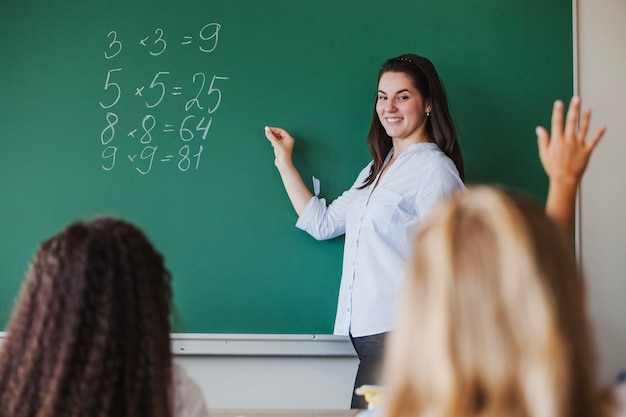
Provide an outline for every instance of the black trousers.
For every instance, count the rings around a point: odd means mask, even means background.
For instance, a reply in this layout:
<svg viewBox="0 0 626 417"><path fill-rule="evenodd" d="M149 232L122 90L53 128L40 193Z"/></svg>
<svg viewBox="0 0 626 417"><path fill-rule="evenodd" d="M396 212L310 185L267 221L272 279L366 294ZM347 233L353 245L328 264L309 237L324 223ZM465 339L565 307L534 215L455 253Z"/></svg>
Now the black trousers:
<svg viewBox="0 0 626 417"><path fill-rule="evenodd" d="M359 364L354 385L354 389L364 385L375 385L380 383L379 378L383 360L384 352L384 344L387 333L382 333L373 335L360 337L350 337L353 346L359 358ZM351 405L351 409L367 409L367 404L364 397L355 394L353 389Z"/></svg>

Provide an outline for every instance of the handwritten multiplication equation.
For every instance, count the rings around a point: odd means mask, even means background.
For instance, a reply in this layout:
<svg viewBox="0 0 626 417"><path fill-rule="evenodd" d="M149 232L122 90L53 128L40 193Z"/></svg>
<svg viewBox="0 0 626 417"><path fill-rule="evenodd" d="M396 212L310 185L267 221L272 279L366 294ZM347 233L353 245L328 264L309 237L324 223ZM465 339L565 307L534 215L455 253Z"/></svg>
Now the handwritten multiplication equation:
<svg viewBox="0 0 626 417"><path fill-rule="evenodd" d="M138 173L145 175L151 172L156 163L175 165L180 171L197 170L200 165L201 155L215 115L222 101L222 87L229 77L222 74L210 74L191 71L187 83L193 87L185 89L168 68L148 74L143 82L130 86L124 86L126 68L116 65L125 52L125 43L115 29L107 33L104 58L110 66L104 77L102 99L98 102L104 113L104 126L100 133L102 169L110 172L122 163L130 163ZM211 54L218 48L221 25L217 23L208 23L196 33L172 41L162 28L156 28L154 32L134 40L149 59L159 62L167 55L169 48L193 48L197 54ZM123 126L133 126L128 129L122 129L123 110L119 106L121 98L146 110L138 120L126 120ZM173 112L175 120L165 120L166 116L157 116L157 109L173 98L180 102L180 111ZM138 68L131 68L136 72Z"/></svg>

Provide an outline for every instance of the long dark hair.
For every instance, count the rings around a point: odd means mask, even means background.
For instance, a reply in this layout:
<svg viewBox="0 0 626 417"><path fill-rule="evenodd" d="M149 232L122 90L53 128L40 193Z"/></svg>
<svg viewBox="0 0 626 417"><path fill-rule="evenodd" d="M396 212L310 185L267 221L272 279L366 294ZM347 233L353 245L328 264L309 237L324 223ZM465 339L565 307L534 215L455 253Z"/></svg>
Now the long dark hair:
<svg viewBox="0 0 626 417"><path fill-rule="evenodd" d="M81 416L124 417L148 416L171 417L173 413L172 370L170 342L169 314L172 294L170 285L171 277L164 264L163 258L139 229L127 222L110 218L99 218L86 223L76 222L42 244L31 265L20 297L7 330L7 337L0 354L0 417L77 417Z"/></svg>
<svg viewBox="0 0 626 417"><path fill-rule="evenodd" d="M409 76L413 81L415 87L420 93L424 101L429 100L432 109L426 123L426 129L429 140L437 145L454 163L462 180L464 179L464 171L463 160L457 137L455 125L452 119L444 86L432 62L426 58L415 54L407 54L387 60L379 70L378 82L384 73L391 72L400 72ZM375 101L371 125L367 139L367 146L373 158L373 163L370 174L360 188L364 188L372 184L382 169L385 158L392 148L392 142L381 123L377 114Z"/></svg>

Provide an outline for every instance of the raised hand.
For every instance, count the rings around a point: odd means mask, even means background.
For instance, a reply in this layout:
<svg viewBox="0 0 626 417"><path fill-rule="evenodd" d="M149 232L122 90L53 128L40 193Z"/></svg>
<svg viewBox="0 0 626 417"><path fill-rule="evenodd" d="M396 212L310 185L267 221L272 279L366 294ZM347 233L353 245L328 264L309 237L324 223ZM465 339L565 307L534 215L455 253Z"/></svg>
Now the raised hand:
<svg viewBox="0 0 626 417"><path fill-rule="evenodd" d="M585 110L579 120L581 101L579 97L573 97L570 103L564 126L563 128L563 102L555 101L553 109L550 135L543 126L536 129L540 161L550 181L548 195L546 203L546 215L554 220L569 238L573 236L573 231L577 190L590 158L591 154L605 132L607 127L602 126L588 142L586 137L588 132L591 115L590 109Z"/></svg>

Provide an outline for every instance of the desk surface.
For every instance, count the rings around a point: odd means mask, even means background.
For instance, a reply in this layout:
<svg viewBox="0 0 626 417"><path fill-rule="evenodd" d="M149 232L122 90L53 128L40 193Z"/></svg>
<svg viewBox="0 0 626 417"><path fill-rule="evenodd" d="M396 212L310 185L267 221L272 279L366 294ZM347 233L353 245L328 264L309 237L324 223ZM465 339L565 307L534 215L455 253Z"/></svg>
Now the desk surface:
<svg viewBox="0 0 626 417"><path fill-rule="evenodd" d="M237 410L233 409L225 410L217 410L213 409L209 411L210 417L353 417L362 410L242 410Z"/></svg>

